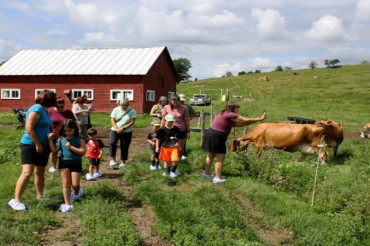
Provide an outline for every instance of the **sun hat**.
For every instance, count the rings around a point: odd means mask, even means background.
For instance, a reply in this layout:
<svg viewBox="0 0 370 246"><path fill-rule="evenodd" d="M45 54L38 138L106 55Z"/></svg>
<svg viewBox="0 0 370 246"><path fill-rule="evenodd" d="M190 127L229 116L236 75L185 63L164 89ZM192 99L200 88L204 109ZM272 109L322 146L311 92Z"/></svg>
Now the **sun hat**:
<svg viewBox="0 0 370 246"><path fill-rule="evenodd" d="M175 117L173 115L169 114L168 114L165 116L165 120L168 121L173 121L171 122L175 121Z"/></svg>
<svg viewBox="0 0 370 246"><path fill-rule="evenodd" d="M160 124L159 120L154 119L154 120L151 121L151 125L156 126L160 126Z"/></svg>
<svg viewBox="0 0 370 246"><path fill-rule="evenodd" d="M180 100L181 101L185 101L185 95L183 94L179 94Z"/></svg>
<svg viewBox="0 0 370 246"><path fill-rule="evenodd" d="M165 96L161 96L159 99L159 101L167 101L167 97Z"/></svg>

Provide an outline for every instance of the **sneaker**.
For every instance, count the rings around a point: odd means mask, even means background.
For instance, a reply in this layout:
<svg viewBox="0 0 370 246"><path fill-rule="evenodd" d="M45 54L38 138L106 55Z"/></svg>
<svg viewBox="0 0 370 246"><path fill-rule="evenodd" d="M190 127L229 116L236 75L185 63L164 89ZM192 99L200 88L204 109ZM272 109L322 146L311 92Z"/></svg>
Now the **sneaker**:
<svg viewBox="0 0 370 246"><path fill-rule="evenodd" d="M113 167L118 165L118 162L117 162L113 160L111 160L109 165L111 166L109 167Z"/></svg>
<svg viewBox="0 0 370 246"><path fill-rule="evenodd" d="M101 170L99 170L99 171L94 173L93 176L95 178L99 178L103 176L103 174Z"/></svg>
<svg viewBox="0 0 370 246"><path fill-rule="evenodd" d="M161 170L162 169L160 165L158 165L157 167L156 165L156 170Z"/></svg>
<svg viewBox="0 0 370 246"><path fill-rule="evenodd" d="M184 161L188 158L184 155L181 156L181 161Z"/></svg>
<svg viewBox="0 0 370 246"><path fill-rule="evenodd" d="M168 174L165 172L164 171L163 176L167 177L171 175L169 174Z"/></svg>
<svg viewBox="0 0 370 246"><path fill-rule="evenodd" d="M63 212L68 212L72 211L73 207L73 205L71 205L61 204L60 207L60 211Z"/></svg>
<svg viewBox="0 0 370 246"><path fill-rule="evenodd" d="M22 211L26 210L26 208L25 204L18 202L15 201L15 199L11 199L8 203L8 204L13 210Z"/></svg>
<svg viewBox="0 0 370 246"><path fill-rule="evenodd" d="M222 179L215 177L213 179L213 183L221 183L226 181L226 179Z"/></svg>
<svg viewBox="0 0 370 246"><path fill-rule="evenodd" d="M151 171L156 170L157 170L157 167L156 166L150 165L150 170L153 170Z"/></svg>
<svg viewBox="0 0 370 246"><path fill-rule="evenodd" d="M74 202L78 200L83 196L84 192L84 190L80 188L78 195L75 195L74 191L72 191L71 195L71 199L73 203Z"/></svg>
<svg viewBox="0 0 370 246"><path fill-rule="evenodd" d="M124 168L125 164L124 165L123 163L119 165L119 169Z"/></svg>
<svg viewBox="0 0 370 246"><path fill-rule="evenodd" d="M205 178L210 179L216 178L215 177L215 176L211 174L207 174L203 172L201 175Z"/></svg>
<svg viewBox="0 0 370 246"><path fill-rule="evenodd" d="M91 181L95 180L95 173L93 176L89 173L86 174L86 179L87 181Z"/></svg>
<svg viewBox="0 0 370 246"><path fill-rule="evenodd" d="M170 177L172 178L176 178L178 175L177 169L175 172L170 172Z"/></svg>
<svg viewBox="0 0 370 246"><path fill-rule="evenodd" d="M56 172L57 169L53 167L51 167L50 169L49 167L49 172L52 173Z"/></svg>

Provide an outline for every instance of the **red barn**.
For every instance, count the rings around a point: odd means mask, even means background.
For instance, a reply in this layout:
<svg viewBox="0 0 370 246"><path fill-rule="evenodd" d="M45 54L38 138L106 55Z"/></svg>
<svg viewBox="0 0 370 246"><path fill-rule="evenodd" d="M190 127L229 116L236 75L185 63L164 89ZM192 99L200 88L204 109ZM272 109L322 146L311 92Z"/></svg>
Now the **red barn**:
<svg viewBox="0 0 370 246"><path fill-rule="evenodd" d="M73 100L79 96L86 95L93 103L96 112L110 112L116 105L117 98L121 92L130 100L130 105L139 113L148 113L153 105L157 102L160 96L168 96L176 91L176 83L178 75L167 48L163 47L139 48L112 48L90 49L42 50L22 50L3 64L0 68L0 85L1 91L0 110L10 110L14 108L27 108L34 104L36 95L42 90L47 89L55 91L58 96L62 96L66 102L66 108L71 108Z"/></svg>

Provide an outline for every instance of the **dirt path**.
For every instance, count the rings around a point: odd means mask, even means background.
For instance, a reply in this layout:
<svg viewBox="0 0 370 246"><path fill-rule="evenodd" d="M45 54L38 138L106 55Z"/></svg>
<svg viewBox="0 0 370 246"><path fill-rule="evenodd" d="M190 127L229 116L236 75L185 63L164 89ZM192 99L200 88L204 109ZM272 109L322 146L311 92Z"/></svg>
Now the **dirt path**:
<svg viewBox="0 0 370 246"><path fill-rule="evenodd" d="M127 202L127 211L131 216L132 222L136 229L143 239L143 246L156 245L161 245L170 246L170 242L164 242L157 236L151 235L151 227L155 224L154 213L150 207L142 205L134 199L132 190L133 188L132 184L126 183L122 180L122 175L120 171L109 167L108 149L105 147L103 161L101 165L101 169L104 175L103 177L95 181L86 181L84 178L81 182L81 187L85 188L104 180L109 180L122 191L122 196ZM39 234L39 240L38 245L47 246L52 245L56 246L63 245L82 245L81 221L72 213L63 213L58 211L55 215L59 220L60 224L57 228L51 227L44 228ZM129 162L136 154L140 153L147 148L147 144L145 140L150 128L135 128L133 134L132 142L130 146L129 155ZM102 129L98 129L98 137L108 146L109 129ZM119 147L117 155L119 157Z"/></svg>

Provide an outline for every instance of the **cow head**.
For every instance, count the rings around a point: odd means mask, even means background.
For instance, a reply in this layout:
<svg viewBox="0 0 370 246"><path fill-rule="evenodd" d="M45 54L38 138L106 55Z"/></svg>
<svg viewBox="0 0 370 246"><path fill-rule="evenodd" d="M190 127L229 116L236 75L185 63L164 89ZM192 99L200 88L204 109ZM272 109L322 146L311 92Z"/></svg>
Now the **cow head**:
<svg viewBox="0 0 370 246"><path fill-rule="evenodd" d="M358 134L360 135L359 136L362 138L370 138L370 128L369 128L365 130L364 130Z"/></svg>

